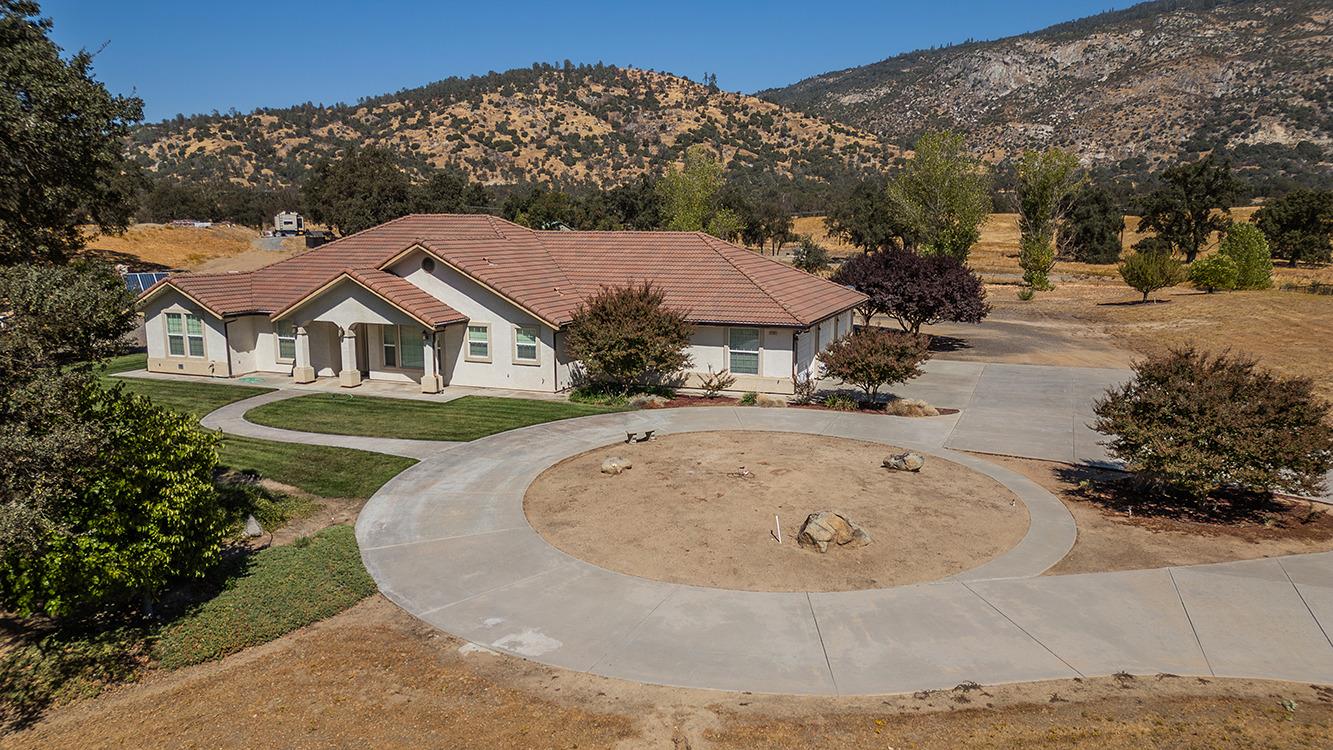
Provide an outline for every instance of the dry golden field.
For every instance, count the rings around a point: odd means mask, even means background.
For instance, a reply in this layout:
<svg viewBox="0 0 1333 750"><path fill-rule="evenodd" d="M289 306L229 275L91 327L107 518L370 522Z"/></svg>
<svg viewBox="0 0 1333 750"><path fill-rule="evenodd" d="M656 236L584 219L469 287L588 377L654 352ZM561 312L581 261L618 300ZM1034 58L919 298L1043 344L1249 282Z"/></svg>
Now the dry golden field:
<svg viewBox="0 0 1333 750"><path fill-rule="evenodd" d="M282 250L262 250L254 242L260 239L260 232L247 227L220 224L205 228L181 227L159 224L144 223L131 226L125 233L118 235L91 234L86 246L89 253L116 262L127 262L145 269L222 271L247 270L278 260L304 248L304 240L298 237L271 241L281 246Z"/></svg>

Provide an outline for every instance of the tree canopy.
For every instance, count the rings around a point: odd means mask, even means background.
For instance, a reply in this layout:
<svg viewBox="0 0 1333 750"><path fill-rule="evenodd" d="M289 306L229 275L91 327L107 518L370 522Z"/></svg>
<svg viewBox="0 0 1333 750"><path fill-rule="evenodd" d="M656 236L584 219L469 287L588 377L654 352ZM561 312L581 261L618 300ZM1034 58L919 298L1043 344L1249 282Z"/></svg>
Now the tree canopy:
<svg viewBox="0 0 1333 750"><path fill-rule="evenodd" d="M956 322L979 323L989 312L984 286L980 278L959 260L949 256L925 256L905 250L890 250L878 253L865 253L848 259L833 276L834 281L851 286L870 298L860 310L868 326L873 315L885 315L894 318L905 331L918 334L922 325L949 321Z"/></svg>
<svg viewBox="0 0 1333 750"><path fill-rule="evenodd" d="M1052 148L1042 151L1025 151L1017 166L1020 240L1020 266L1024 269L1024 282L1035 291L1051 288L1048 276L1055 262L1057 233L1063 230L1064 219L1071 209L1072 198L1085 179L1074 154L1057 148Z"/></svg>
<svg viewBox="0 0 1333 750"><path fill-rule="evenodd" d="M1333 255L1333 191L1295 190L1264 205L1254 216L1255 223L1268 240L1273 256L1286 260L1293 268L1299 262L1328 262Z"/></svg>
<svg viewBox="0 0 1333 750"><path fill-rule="evenodd" d="M1062 230L1057 236L1057 243L1061 254L1083 263L1105 264L1114 263L1119 260L1122 250L1121 232L1124 228L1123 210L1109 190L1103 186L1089 184L1081 188L1074 196Z"/></svg>
<svg viewBox="0 0 1333 750"><path fill-rule="evenodd" d="M669 384L679 372L690 366L692 360L687 351L693 328L688 322L683 312L666 307L664 292L648 283L638 286L604 287L577 310L568 328L566 341L571 358L580 362L586 377L595 385L627 391L635 387Z"/></svg>
<svg viewBox="0 0 1333 750"><path fill-rule="evenodd" d="M670 172L659 180L658 188L662 201L664 228L676 231L703 231L729 241L737 238L743 227L743 221L735 211L722 205L720 201L724 180L723 166L706 145L699 144L689 148L685 153L683 168Z"/></svg>
<svg viewBox="0 0 1333 750"><path fill-rule="evenodd" d="M1230 222L1230 210L1241 188L1228 163L1211 155L1193 162L1179 163L1165 169L1160 176L1158 187L1145 198L1139 231L1152 231L1185 256L1185 262L1193 262L1212 234L1226 229Z"/></svg>
<svg viewBox="0 0 1333 750"><path fill-rule="evenodd" d="M302 188L307 213L313 221L326 224L341 234L356 233L411 213L415 205L411 182L393 154L382 149L367 148L348 154L340 159L325 161L316 168Z"/></svg>
<svg viewBox="0 0 1333 750"><path fill-rule="evenodd" d="M922 135L914 145L914 155L888 183L887 194L889 209L894 225L902 227L910 245L925 254L941 254L964 260L980 236L980 226L991 211L990 174L984 164L969 154L963 136L946 132L936 132Z"/></svg>
<svg viewBox="0 0 1333 750"><path fill-rule="evenodd" d="M130 125L142 118L142 100L113 95L91 76L93 54L83 50L65 59L49 36L51 21L39 17L39 4L25 0L0 0L0 264L28 261L61 262L84 245L79 226L91 223L106 232L123 231L130 219L139 182L138 171L125 157Z"/></svg>

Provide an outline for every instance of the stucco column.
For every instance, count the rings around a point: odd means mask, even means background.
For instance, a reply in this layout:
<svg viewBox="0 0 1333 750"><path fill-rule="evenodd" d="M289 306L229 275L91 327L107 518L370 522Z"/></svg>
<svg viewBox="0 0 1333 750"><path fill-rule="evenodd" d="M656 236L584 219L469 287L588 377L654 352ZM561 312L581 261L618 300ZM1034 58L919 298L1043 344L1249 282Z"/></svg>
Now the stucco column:
<svg viewBox="0 0 1333 750"><path fill-rule="evenodd" d="M340 385L344 387L355 387L361 385L361 375L356 363L356 337L353 325L349 325L342 330L341 343L341 369L339 373Z"/></svg>
<svg viewBox="0 0 1333 750"><path fill-rule="evenodd" d="M438 371L437 348L437 334L433 331L423 331L423 374L421 384L422 393L439 393L443 387L442 377Z"/></svg>
<svg viewBox="0 0 1333 750"><path fill-rule="evenodd" d="M316 379L315 371L311 363L310 342L305 326L297 326L295 343L296 349L296 355L295 366L293 370L293 380L297 383L310 383Z"/></svg>

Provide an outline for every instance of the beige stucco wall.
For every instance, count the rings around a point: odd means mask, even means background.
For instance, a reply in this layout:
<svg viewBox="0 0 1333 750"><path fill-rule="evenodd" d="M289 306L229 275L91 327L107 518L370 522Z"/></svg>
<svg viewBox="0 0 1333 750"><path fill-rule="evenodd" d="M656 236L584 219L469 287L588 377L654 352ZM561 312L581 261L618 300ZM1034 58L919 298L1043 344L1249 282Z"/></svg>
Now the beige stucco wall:
<svg viewBox="0 0 1333 750"><path fill-rule="evenodd" d="M568 365L555 360L554 331L529 313L438 260L432 273L422 269L423 253L417 252L407 256L388 269L425 290L468 317L472 324L490 324L491 358L490 363L466 361L465 352L466 325L450 325L441 336L443 348L441 373L446 384L553 392L568 385ZM539 362L535 365L516 363L513 358L514 326L538 326L539 334Z"/></svg>
<svg viewBox="0 0 1333 750"><path fill-rule="evenodd" d="M143 310L145 323L144 327L148 358L147 370L155 372L162 372L229 377L231 372L224 322L171 288L152 298ZM165 312L193 313L199 317L203 324L205 357L175 357L168 353Z"/></svg>

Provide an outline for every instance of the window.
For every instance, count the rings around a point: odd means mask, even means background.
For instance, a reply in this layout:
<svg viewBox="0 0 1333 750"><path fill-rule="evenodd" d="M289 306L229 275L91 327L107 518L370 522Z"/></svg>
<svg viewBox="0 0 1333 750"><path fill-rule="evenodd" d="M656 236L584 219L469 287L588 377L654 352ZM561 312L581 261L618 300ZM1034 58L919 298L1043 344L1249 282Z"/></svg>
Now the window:
<svg viewBox="0 0 1333 750"><path fill-rule="evenodd" d="M413 326L387 325L382 327L384 364L385 368L424 369L424 346L420 329Z"/></svg>
<svg viewBox="0 0 1333 750"><path fill-rule="evenodd" d="M167 312L166 317L168 348L169 356L181 357L185 356L201 358L205 356L205 351L202 321L198 316L187 313Z"/></svg>
<svg viewBox="0 0 1333 750"><path fill-rule="evenodd" d="M278 323L276 332L278 344L278 357L279 361L294 361L296 357L296 327L291 323Z"/></svg>
<svg viewBox="0 0 1333 750"><path fill-rule="evenodd" d="M424 369L424 348L421 330L414 326L398 326L401 367L405 369Z"/></svg>
<svg viewBox="0 0 1333 750"><path fill-rule="evenodd" d="M514 333L514 362L524 364L537 364L539 360L538 335L539 331L536 326L515 326Z"/></svg>
<svg viewBox="0 0 1333 750"><path fill-rule="evenodd" d="M467 326L466 360L477 362L491 362L489 335L489 324L471 324Z"/></svg>
<svg viewBox="0 0 1333 750"><path fill-rule="evenodd" d="M732 373L738 374L759 375L760 331L755 328L730 328L728 345L729 351L729 368Z"/></svg>

